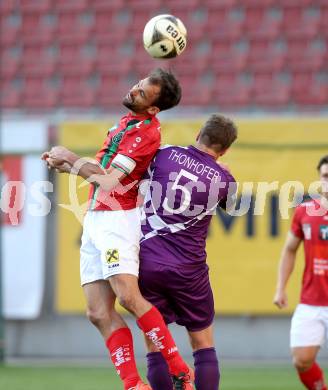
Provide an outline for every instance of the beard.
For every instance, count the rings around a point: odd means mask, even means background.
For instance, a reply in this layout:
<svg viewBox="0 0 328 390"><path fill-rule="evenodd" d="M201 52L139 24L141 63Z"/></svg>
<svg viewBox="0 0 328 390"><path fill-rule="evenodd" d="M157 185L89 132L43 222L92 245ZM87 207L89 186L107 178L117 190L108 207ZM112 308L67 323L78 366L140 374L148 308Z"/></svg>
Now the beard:
<svg viewBox="0 0 328 390"><path fill-rule="evenodd" d="M129 109L132 110L134 109L134 105L133 102L125 97L122 102L123 105Z"/></svg>
<svg viewBox="0 0 328 390"><path fill-rule="evenodd" d="M122 104L130 110L137 113L138 111L138 106L135 102L132 96L131 96L129 92L124 98L122 102Z"/></svg>

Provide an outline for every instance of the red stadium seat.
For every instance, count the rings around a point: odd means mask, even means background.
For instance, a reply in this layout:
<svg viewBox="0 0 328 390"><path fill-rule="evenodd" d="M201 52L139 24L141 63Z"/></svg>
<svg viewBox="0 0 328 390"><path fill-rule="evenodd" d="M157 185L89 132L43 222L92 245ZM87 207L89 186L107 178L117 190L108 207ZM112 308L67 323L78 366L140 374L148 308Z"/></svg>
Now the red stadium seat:
<svg viewBox="0 0 328 390"><path fill-rule="evenodd" d="M59 60L59 64L58 65L57 70L62 77L69 76L74 76L84 78L91 77L95 68L95 61L94 59L82 58L81 57L70 61L63 61Z"/></svg>
<svg viewBox="0 0 328 390"><path fill-rule="evenodd" d="M165 7L168 9L168 13L176 16L184 20L188 13L195 11L202 3L201 1L197 0L189 0L185 2L183 1L181 2L173 0L165 0L164 3Z"/></svg>
<svg viewBox="0 0 328 390"><path fill-rule="evenodd" d="M122 100L127 93L130 89L132 85L128 84L125 82L121 82L116 78L115 80L111 79L104 80L99 87L97 91L97 104L102 107L108 110L112 107L117 107L122 105Z"/></svg>
<svg viewBox="0 0 328 390"><path fill-rule="evenodd" d="M212 94L212 86L197 82L195 83L191 83L182 85L182 96L180 106L206 106L212 104L211 96Z"/></svg>
<svg viewBox="0 0 328 390"><path fill-rule="evenodd" d="M236 5L238 1L236 0L219 0L221 1L213 0L204 0L203 4L207 6L206 7L210 10L210 13L212 10L223 9L228 10L226 9L231 9Z"/></svg>
<svg viewBox="0 0 328 390"><path fill-rule="evenodd" d="M75 60L82 57L82 49L83 45L76 44L75 42L70 42L72 43L64 43L59 46L59 55L61 62L67 62L67 63Z"/></svg>
<svg viewBox="0 0 328 390"><path fill-rule="evenodd" d="M320 14L320 34L325 36L328 37L328 4L326 3L325 5L321 7Z"/></svg>
<svg viewBox="0 0 328 390"><path fill-rule="evenodd" d="M26 77L37 77L46 78L50 77L54 75L56 71L56 63L55 61L51 61L48 59L43 59L39 57L40 58L35 58L34 61L23 59L22 68L22 75Z"/></svg>
<svg viewBox="0 0 328 390"><path fill-rule="evenodd" d="M267 8L271 6L276 5L277 0L236 0L236 4L237 6L241 6L245 8Z"/></svg>
<svg viewBox="0 0 328 390"><path fill-rule="evenodd" d="M300 6L296 5L292 6L288 6L283 9L282 22L284 30L285 28L287 29L291 26L300 25L302 21L304 9Z"/></svg>
<svg viewBox="0 0 328 390"><path fill-rule="evenodd" d="M49 46L53 44L55 36L55 33L53 29L48 30L46 29L36 29L33 31L27 31L21 35L20 39L24 46L35 46L39 45L43 47L45 46Z"/></svg>
<svg viewBox="0 0 328 390"><path fill-rule="evenodd" d="M229 108L233 110L243 108L250 104L250 89L247 85L239 84L233 86L231 85L229 89L220 89L220 86L218 86L213 94L213 104L220 106L220 107Z"/></svg>
<svg viewBox="0 0 328 390"><path fill-rule="evenodd" d="M130 9L134 11L147 11L153 12L161 8L162 2L161 0L137 0L139 1L131 0L126 0L126 2L125 6ZM165 6L169 6L170 0L166 0L165 2ZM191 2L198 1L196 0L191 0Z"/></svg>
<svg viewBox="0 0 328 390"><path fill-rule="evenodd" d="M2 50L7 47L14 46L16 43L20 38L20 26L13 26L6 24L4 20L1 17L1 27L0 42L0 46Z"/></svg>
<svg viewBox="0 0 328 390"><path fill-rule="evenodd" d="M76 31L64 32L59 33L57 40L58 39L59 46L68 46L73 45L82 46L88 43L89 39L90 39L91 35L88 31L84 30L74 30Z"/></svg>
<svg viewBox="0 0 328 390"><path fill-rule="evenodd" d="M45 13L50 12L53 6L53 1L51 0L33 0L35 1L27 0L19 0L19 8L21 12L26 13L34 13L32 12Z"/></svg>
<svg viewBox="0 0 328 390"><path fill-rule="evenodd" d="M37 91L30 91L28 90L23 92L22 99L22 106L27 109L41 110L42 109L53 109L57 107L58 103L58 91L48 88L44 87Z"/></svg>
<svg viewBox="0 0 328 390"><path fill-rule="evenodd" d="M305 71L313 72L318 71L325 68L326 64L325 57L325 53L313 50L308 50L298 54L292 53L288 53L286 62L289 69L293 72L300 72Z"/></svg>
<svg viewBox="0 0 328 390"><path fill-rule="evenodd" d="M109 0L111 1L105 0L89 0L89 8L93 9L96 11L108 11L113 12L124 8L125 4L125 0Z"/></svg>
<svg viewBox="0 0 328 390"><path fill-rule="evenodd" d="M89 10L88 9L88 0L55 0L54 4L57 11L69 11L67 12L74 11L81 12Z"/></svg>
<svg viewBox="0 0 328 390"><path fill-rule="evenodd" d="M200 54L190 48L190 50L186 50L182 55L175 58L176 59L171 59L169 66L175 72L180 75L191 76L194 74L196 79L196 75L201 74L205 71L209 69L210 57L208 54ZM160 59L159 62L160 65Z"/></svg>
<svg viewBox="0 0 328 390"><path fill-rule="evenodd" d="M276 48L272 42L261 38L262 39L257 39L251 40L248 52L247 67L250 70L254 72L259 72L263 71L274 72L278 71L282 69L285 63L285 52Z"/></svg>
<svg viewBox="0 0 328 390"><path fill-rule="evenodd" d="M256 23L246 29L244 25L245 34L251 39L255 39L272 40L276 39L281 33L281 21L278 19L267 18L263 18L259 23Z"/></svg>
<svg viewBox="0 0 328 390"><path fill-rule="evenodd" d="M25 77L24 82L24 86L22 94L22 105L24 108L33 109L54 108L56 105L58 94L58 92L47 85L45 78L44 78L37 75L29 77Z"/></svg>
<svg viewBox="0 0 328 390"><path fill-rule="evenodd" d="M247 61L247 69L253 72L272 72L272 73L280 71L284 68L286 56L284 52L279 51L275 50L268 50L260 52L250 52Z"/></svg>
<svg viewBox="0 0 328 390"><path fill-rule="evenodd" d="M93 29L95 32L95 39L99 41L101 36L106 37L108 43L113 42L119 44L127 37L128 33L129 24L131 23L132 16L127 15L126 19L121 20L116 13L104 11L97 11L95 14ZM105 39L102 40L105 41Z"/></svg>
<svg viewBox="0 0 328 390"><path fill-rule="evenodd" d="M246 8L243 22L243 26L246 33L249 29L253 29L257 26L263 23L264 20L266 15L266 10L265 8L258 7L254 7L250 8Z"/></svg>
<svg viewBox="0 0 328 390"><path fill-rule="evenodd" d="M243 25L242 21L237 20L239 21L227 21L226 23L209 24L208 31L209 36L214 40L227 41L236 41L242 38L243 36Z"/></svg>
<svg viewBox="0 0 328 390"><path fill-rule="evenodd" d="M327 84L319 83L316 78L315 73L311 72L297 72L293 74L291 92L292 92L292 96L296 103L300 105L314 105L312 106L321 105L326 105L328 100L327 91Z"/></svg>
<svg viewBox="0 0 328 390"><path fill-rule="evenodd" d="M293 73L291 90L292 94L297 93L301 91L314 83L315 83L315 74L316 73L303 71L304 72L295 72Z"/></svg>
<svg viewBox="0 0 328 390"><path fill-rule="evenodd" d="M328 85L312 84L301 90L298 90L293 96L296 103L303 106L321 106L326 107L328 100Z"/></svg>
<svg viewBox="0 0 328 390"><path fill-rule="evenodd" d="M21 108L22 97L22 93L21 90L14 88L11 83L7 83L5 84L1 83L0 94L0 108L3 109L17 109Z"/></svg>
<svg viewBox="0 0 328 390"><path fill-rule="evenodd" d="M250 100L250 86L244 82L240 80L237 73L236 74L224 75L218 75L215 81L215 87L213 91L213 104L228 108L241 108L248 105Z"/></svg>
<svg viewBox="0 0 328 390"><path fill-rule="evenodd" d="M212 55L227 53L233 50L233 46L235 42L232 40L212 40L212 47L211 49Z"/></svg>
<svg viewBox="0 0 328 390"><path fill-rule="evenodd" d="M0 69L0 78L3 80L10 80L16 77L18 74L21 68L21 59L6 55L7 56L2 56L1 60Z"/></svg>
<svg viewBox="0 0 328 390"><path fill-rule="evenodd" d="M275 3L276 6L287 7L302 7L309 6L313 4L313 1L311 0L276 0Z"/></svg>
<svg viewBox="0 0 328 390"><path fill-rule="evenodd" d="M93 27L91 23L84 23L82 19L80 14L76 12L60 12L58 15L57 30L59 34L74 34L76 35L81 34L88 35L91 31Z"/></svg>
<svg viewBox="0 0 328 390"><path fill-rule="evenodd" d="M233 73L241 71L245 69L247 61L247 53L242 53L231 51L226 53L223 52L219 53L213 53L211 57L211 67L214 72L218 74L223 73Z"/></svg>
<svg viewBox="0 0 328 390"><path fill-rule="evenodd" d="M253 83L251 92L252 96L252 101L257 105L264 107L269 107L282 108L286 106L290 103L291 90L289 85L280 81L276 79L269 73L260 73L255 75L254 83Z"/></svg>
<svg viewBox="0 0 328 390"><path fill-rule="evenodd" d="M17 6L17 0L6 0L0 2L0 14L3 15L7 15L15 11L15 10Z"/></svg>
<svg viewBox="0 0 328 390"><path fill-rule="evenodd" d="M73 108L86 108L94 106L96 103L96 93L94 88L90 84L90 86L82 79L78 77L68 77L63 79L63 83L62 87L60 91L59 100L59 105L64 107Z"/></svg>
<svg viewBox="0 0 328 390"><path fill-rule="evenodd" d="M98 52L96 59L96 69L102 74L115 74L121 76L127 75L131 68L132 62L131 57L127 56L121 57L123 56L118 56L118 52L113 49L112 46L108 46L106 51L106 46L102 46L102 50Z"/></svg>
<svg viewBox="0 0 328 390"><path fill-rule="evenodd" d="M23 35L27 33L32 33L39 29L41 25L42 13L38 12L35 12L31 13L23 14L21 20L21 27Z"/></svg>
<svg viewBox="0 0 328 390"><path fill-rule="evenodd" d="M226 32L224 31L235 28L241 31L242 25L242 20L234 20L231 18L230 9L210 9L207 16L207 33L215 38L220 36L220 31ZM234 35L233 38L234 40Z"/></svg>
<svg viewBox="0 0 328 390"><path fill-rule="evenodd" d="M285 35L287 39L299 38L300 39L311 39L317 36L319 32L320 23L320 19L315 19L309 18L306 20L302 20L299 25L289 26L290 27L285 27Z"/></svg>

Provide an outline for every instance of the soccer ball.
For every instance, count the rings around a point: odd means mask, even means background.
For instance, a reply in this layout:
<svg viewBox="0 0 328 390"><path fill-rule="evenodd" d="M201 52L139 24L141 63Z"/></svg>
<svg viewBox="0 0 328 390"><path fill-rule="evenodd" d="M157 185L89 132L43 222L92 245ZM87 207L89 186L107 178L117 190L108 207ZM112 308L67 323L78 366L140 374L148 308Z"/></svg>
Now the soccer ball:
<svg viewBox="0 0 328 390"><path fill-rule="evenodd" d="M149 20L145 26L143 34L143 42L146 50L153 58L172 58L181 54L186 46L186 38L187 32L185 27L181 20L174 16L164 14L156 16Z"/></svg>

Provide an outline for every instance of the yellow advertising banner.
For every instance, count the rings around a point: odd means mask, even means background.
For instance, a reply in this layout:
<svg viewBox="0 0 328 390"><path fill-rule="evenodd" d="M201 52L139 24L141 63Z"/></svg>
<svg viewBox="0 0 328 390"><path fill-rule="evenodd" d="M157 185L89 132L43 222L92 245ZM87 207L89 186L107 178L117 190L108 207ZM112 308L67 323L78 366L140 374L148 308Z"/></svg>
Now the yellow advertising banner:
<svg viewBox="0 0 328 390"><path fill-rule="evenodd" d="M239 195L248 200L250 207L244 212L240 208L240 216L230 216L221 211L213 217L207 244L208 261L215 300L216 312L222 314L238 314L249 315L266 314L270 315L281 314L272 304L279 258L286 234L289 228L292 211L291 197L300 197L308 192L310 183L317 180L316 165L321 156L328 153L328 119L273 119L243 120L236 120L239 130L239 139L222 161L228 164L239 185ZM58 224L57 287L56 304L57 310L62 313L76 313L84 311L85 305L79 278L79 250L82 227L81 223L82 209L78 206L85 202L87 197L87 188L84 183L80 189L81 180L69 180L67 175L59 175L57 183L58 201L61 205L57 211ZM65 122L60 127L60 143L84 156L93 156L103 143L107 130L115 122ZM185 145L193 143L204 121L198 120L164 121L162 125L163 143ZM303 251L299 250L297 265L288 287L290 313L298 302L303 266ZM77 188L77 196L70 195L72 186ZM72 204L78 212L71 212Z"/></svg>

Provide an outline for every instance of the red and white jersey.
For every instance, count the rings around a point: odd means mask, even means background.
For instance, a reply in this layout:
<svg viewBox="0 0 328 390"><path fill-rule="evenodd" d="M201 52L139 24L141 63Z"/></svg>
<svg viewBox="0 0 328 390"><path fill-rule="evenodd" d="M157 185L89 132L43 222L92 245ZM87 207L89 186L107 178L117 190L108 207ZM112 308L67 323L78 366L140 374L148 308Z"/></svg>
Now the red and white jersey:
<svg viewBox="0 0 328 390"><path fill-rule="evenodd" d="M292 223L291 230L294 235L302 239L304 243L305 259L305 266L303 276L301 295L301 303L317 306L328 306L328 210L323 207L320 202L312 200L301 204L296 208ZM317 211L320 207L320 213Z"/></svg>
<svg viewBox="0 0 328 390"><path fill-rule="evenodd" d="M139 183L160 145L161 138L160 131L160 124L158 120L155 116L134 115L130 113L121 118L120 122L109 130L103 145L96 155L96 159L105 169L109 169L111 166L124 172L127 176L122 180L120 185L110 194L97 185L92 184L90 188L88 210L127 210L135 208L137 204L138 187Z"/></svg>

